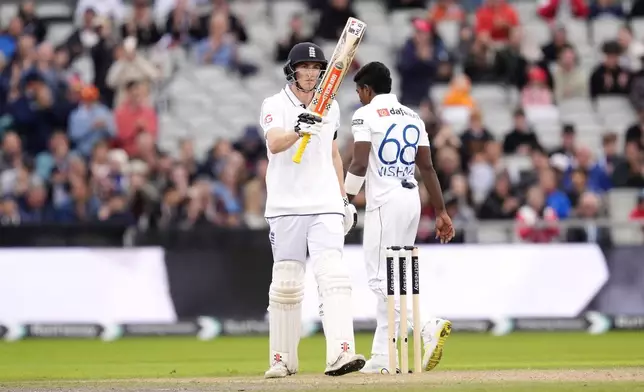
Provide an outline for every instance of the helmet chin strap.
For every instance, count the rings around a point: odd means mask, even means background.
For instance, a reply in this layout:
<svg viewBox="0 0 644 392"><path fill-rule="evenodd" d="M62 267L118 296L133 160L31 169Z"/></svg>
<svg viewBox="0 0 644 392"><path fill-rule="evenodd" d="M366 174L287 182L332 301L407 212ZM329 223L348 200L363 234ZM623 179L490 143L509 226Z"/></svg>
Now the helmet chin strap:
<svg viewBox="0 0 644 392"><path fill-rule="evenodd" d="M294 84L296 88L300 91L305 93L309 93L315 91L315 86L311 89L307 90L307 89L302 88L298 81L295 81Z"/></svg>

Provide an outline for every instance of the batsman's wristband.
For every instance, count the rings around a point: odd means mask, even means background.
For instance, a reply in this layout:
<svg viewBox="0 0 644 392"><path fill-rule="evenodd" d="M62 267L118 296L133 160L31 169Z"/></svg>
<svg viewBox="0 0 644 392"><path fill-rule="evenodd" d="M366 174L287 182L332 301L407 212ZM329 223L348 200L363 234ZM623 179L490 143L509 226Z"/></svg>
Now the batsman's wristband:
<svg viewBox="0 0 644 392"><path fill-rule="evenodd" d="M349 172L348 171L345 180L345 190L348 194L355 195L359 193L365 180L365 176L357 176Z"/></svg>

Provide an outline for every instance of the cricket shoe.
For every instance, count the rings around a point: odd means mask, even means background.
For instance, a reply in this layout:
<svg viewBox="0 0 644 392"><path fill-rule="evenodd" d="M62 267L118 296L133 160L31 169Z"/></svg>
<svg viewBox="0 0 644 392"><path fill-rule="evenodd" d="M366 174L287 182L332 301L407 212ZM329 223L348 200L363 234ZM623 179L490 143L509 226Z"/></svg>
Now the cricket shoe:
<svg viewBox="0 0 644 392"><path fill-rule="evenodd" d="M367 361L362 369L359 371L364 374L389 374L390 372L387 366L387 355L372 355L372 357Z"/></svg>
<svg viewBox="0 0 644 392"><path fill-rule="evenodd" d="M421 332L421 335L423 339L424 352L422 364L423 371L429 371L435 368L441 360L443 353L444 345L451 332L452 325L450 321L438 318L429 321L424 326Z"/></svg>
<svg viewBox="0 0 644 392"><path fill-rule="evenodd" d="M295 373L291 373L283 362L279 362L275 361L271 366L265 373L265 379L276 378L284 378Z"/></svg>
<svg viewBox="0 0 644 392"><path fill-rule="evenodd" d="M328 365L325 371L325 374L331 376L339 376L354 372L361 370L364 366L366 362L365 357L359 354L353 354L346 352L342 352L337 359L332 365Z"/></svg>

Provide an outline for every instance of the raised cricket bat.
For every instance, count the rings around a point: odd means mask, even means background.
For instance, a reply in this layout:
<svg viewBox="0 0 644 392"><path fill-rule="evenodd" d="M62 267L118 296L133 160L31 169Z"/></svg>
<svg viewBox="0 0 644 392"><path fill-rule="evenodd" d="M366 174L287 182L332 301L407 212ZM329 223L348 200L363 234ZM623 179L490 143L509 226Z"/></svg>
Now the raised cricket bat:
<svg viewBox="0 0 644 392"><path fill-rule="evenodd" d="M355 18L349 18L336 47L328 64L323 80L316 89L311 103L308 107L309 110L323 117L325 116L330 108L338 90L355 56L358 47L364 35L367 24ZM310 135L305 135L300 142L298 149L292 160L296 163L300 163L305 150L310 140Z"/></svg>

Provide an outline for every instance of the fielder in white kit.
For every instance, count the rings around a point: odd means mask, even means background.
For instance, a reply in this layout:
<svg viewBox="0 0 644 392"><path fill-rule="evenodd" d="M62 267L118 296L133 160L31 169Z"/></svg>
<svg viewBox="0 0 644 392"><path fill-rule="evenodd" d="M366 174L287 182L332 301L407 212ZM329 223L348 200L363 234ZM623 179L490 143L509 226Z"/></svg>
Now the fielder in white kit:
<svg viewBox="0 0 644 392"><path fill-rule="evenodd" d="M397 97L390 93L392 82L389 69L383 63L373 62L364 66L355 76L356 90L363 106L356 111L352 120L352 131L354 138L354 155L345 180L345 188L350 201L359 192L365 180L366 204L363 244L367 274L370 287L378 297L377 312L377 325L372 347L372 356L360 372L367 373L387 373L394 370L388 369L388 347L386 277L385 254L387 247L414 245L420 217L421 205L417 182L414 177L416 164L429 194L431 202L437 213L436 225L437 237L444 243L450 241L454 235L451 219L446 212L440 186L431 160L428 137L424 123L414 111L399 103ZM432 370L438 363L442 355L443 345L451 330L451 324L448 320L432 318L424 324L422 333L424 353L422 365L424 370ZM396 330L395 336L398 336L400 324L399 308L397 303ZM410 315L403 315L406 320L404 327L411 324Z"/></svg>
<svg viewBox="0 0 644 392"><path fill-rule="evenodd" d="M340 117L339 105L334 101L326 117L322 118L305 109L313 98L314 90L323 78L327 62L320 46L306 42L295 45L291 50L284 71L288 83L280 92L264 100L261 111L260 122L266 138L269 161L266 174L267 196L265 216L270 226L270 238L274 260L272 279L269 292L270 367L265 374L265 378L279 378L294 374L298 371L298 346L301 334L301 307L304 296L305 263L308 249L321 300L324 304L323 327L327 342L325 375L337 376L357 371L365 365L365 356L356 354L351 307L345 305L351 302L351 283L348 269L342 260L344 237L355 225L357 218L355 207L349 203L344 192L344 172L336 140ZM312 135L305 154L299 165L292 161L301 137L307 134Z"/></svg>

